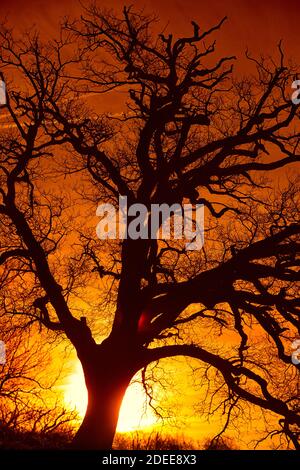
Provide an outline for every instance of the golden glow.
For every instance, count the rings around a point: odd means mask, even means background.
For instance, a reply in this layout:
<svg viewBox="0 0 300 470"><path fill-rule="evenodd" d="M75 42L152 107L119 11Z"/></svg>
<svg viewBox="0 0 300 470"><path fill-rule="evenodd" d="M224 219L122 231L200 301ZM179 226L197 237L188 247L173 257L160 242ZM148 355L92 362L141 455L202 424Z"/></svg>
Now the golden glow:
<svg viewBox="0 0 300 470"><path fill-rule="evenodd" d="M155 425L157 420L151 410L145 410L146 406L146 397L142 385L139 383L133 382L128 388L124 397L120 411L117 429L118 432L127 432ZM73 373L69 377L68 383L66 384L64 392L64 398L66 405L76 409L80 416L83 417L85 413L87 405L87 395L82 368L78 365Z"/></svg>
<svg viewBox="0 0 300 470"><path fill-rule="evenodd" d="M75 408L82 418L85 414L87 403L87 392L85 384L83 372L81 366L77 365L73 373L69 376L68 381L65 387L64 394L64 400L67 406L69 406L73 409Z"/></svg>

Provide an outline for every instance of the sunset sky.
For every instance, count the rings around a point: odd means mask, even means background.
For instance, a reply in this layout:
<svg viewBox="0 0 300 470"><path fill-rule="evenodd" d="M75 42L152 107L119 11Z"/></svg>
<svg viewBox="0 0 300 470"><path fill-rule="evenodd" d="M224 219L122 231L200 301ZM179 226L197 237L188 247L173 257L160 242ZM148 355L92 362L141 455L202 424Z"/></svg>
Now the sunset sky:
<svg viewBox="0 0 300 470"><path fill-rule="evenodd" d="M126 3L142 8L151 13L155 13L160 20L162 26L179 35L190 32L190 21L195 19L204 30L214 25L225 16L229 18L216 35L217 45L216 54L220 56L225 55L235 55L238 59L235 64L235 71L240 74L246 74L249 70L249 63L245 58L246 48L252 54L274 55L278 54L277 45L282 38L285 54L295 63L299 62L299 53L298 40L300 4L297 0L268 0L264 2L257 0L217 0L213 2L188 0L184 1L177 0L172 2L161 0L150 1L144 0ZM35 28L47 36L52 37L57 33L60 19L66 16L72 17L81 12L80 2L75 0L29 0L25 2L21 0L1 0L0 7L1 16L18 30ZM126 2L118 0L98 2L101 5L121 11ZM110 106L105 98L103 107Z"/></svg>
<svg viewBox="0 0 300 470"><path fill-rule="evenodd" d="M242 53L247 46L252 50L267 54L273 51L280 38L284 40L287 49L297 60L299 16L300 6L298 0L268 0L264 2L257 0L246 1L242 0L216 0L212 2L187 0L183 1L177 0L172 2L161 0L152 1L151 0L128 2L137 6L145 6L147 10L155 12L161 19L164 24L169 23L170 27L179 33L186 30L189 26L189 22L193 19L197 20L201 26L207 27L215 22L220 18L227 15L229 19L228 23L224 26L222 35L219 41L219 48L228 50L237 54ZM21 0L2 0L0 6L1 16L7 16L18 27L30 26L34 23L43 31L52 32L56 31L58 18L65 15L74 15L78 10L79 1L73 0L29 0L25 2ZM123 6L127 2L114 0L100 2L102 5L117 9Z"/></svg>
<svg viewBox="0 0 300 470"><path fill-rule="evenodd" d="M212 1L178 0L172 1L160 0L128 1L135 6L145 6L147 11L156 13L161 21L161 25L168 25L168 28L178 34L184 33L190 29L190 20L196 20L202 28L209 28L227 14L229 20L216 35L218 54L236 55L239 60L235 66L239 74L247 74L247 66L243 55L247 47L253 54L275 55L278 41L283 39L283 46L287 56L297 63L300 59L298 39L300 7L300 0L265 0L218 0ZM80 11L79 2L72 0L1 0L0 13L2 18L7 18L8 22L18 30L34 26L48 37L54 36L58 28L59 19L65 15L75 15ZM181 362L180 374L178 374L178 366L169 361L168 369L171 373L174 387L168 398L171 407L179 406L179 415L187 425L187 433L197 440L211 434L218 428L219 418L214 416L210 424L203 424L199 417L191 418L194 414L194 407L199 399L199 391L193 392L192 387L191 371L184 361ZM143 408L143 392L141 386L135 384L127 391L119 422L119 431L132 431L138 427L147 428L155 423L155 418L150 409L140 422L139 415ZM71 364L72 370L63 383L62 387L66 403L76 407L82 415L87 401L80 367L74 360ZM124 1L112 0L98 3L119 10L124 6ZM178 396L182 397L182 404L178 404ZM131 405L139 409L133 413ZM180 428L173 431L180 433ZM162 393L161 400L165 399Z"/></svg>

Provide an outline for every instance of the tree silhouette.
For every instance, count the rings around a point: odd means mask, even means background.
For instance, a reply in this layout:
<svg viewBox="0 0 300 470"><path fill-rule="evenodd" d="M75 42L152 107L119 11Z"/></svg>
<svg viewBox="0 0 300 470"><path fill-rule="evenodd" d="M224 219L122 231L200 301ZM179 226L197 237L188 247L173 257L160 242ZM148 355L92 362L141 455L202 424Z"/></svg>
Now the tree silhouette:
<svg viewBox="0 0 300 470"><path fill-rule="evenodd" d="M74 440L76 448L111 448L122 398L133 376L161 359L179 356L194 358L214 371L215 394L219 390L227 417L226 428L234 410L249 403L278 416L281 431L297 447L297 428L300 424L298 366L291 363L290 344L299 332L299 239L298 182L292 175L285 177L277 170L299 161L299 108L291 100L291 86L296 70L286 66L281 43L278 47L278 60L247 56L256 74L240 78L233 75L233 57L216 58L215 42L210 39L220 28L225 19L205 32L193 21L190 35L178 38L164 32L156 34L156 18L126 7L120 17L93 4L85 10L81 20L66 21L59 39L43 44L35 32L15 41L9 28L2 27L0 61L8 91L6 111L10 123L1 129L1 263L13 303L11 313L20 310L46 328L62 332L74 346L83 368L88 392L87 412ZM97 240L92 222L93 235L81 226L80 215L75 220L70 214L66 192L61 192L62 175L80 185L78 208L89 202L110 202L117 207L119 195L127 196L129 204L144 203L151 214L151 204L200 203L205 205L205 245L201 251L187 251L182 240L125 239L105 242ZM92 318L76 314L75 293L92 287L99 288L99 311L93 311ZM123 90L120 113L104 113L95 106L89 109L84 100L98 94L107 99L108 107L117 90ZM102 342L97 342L91 328L104 314L110 322L110 332ZM17 284L23 285L22 302L12 294ZM54 177L53 161L59 164ZM79 239L81 252L74 248Z"/></svg>

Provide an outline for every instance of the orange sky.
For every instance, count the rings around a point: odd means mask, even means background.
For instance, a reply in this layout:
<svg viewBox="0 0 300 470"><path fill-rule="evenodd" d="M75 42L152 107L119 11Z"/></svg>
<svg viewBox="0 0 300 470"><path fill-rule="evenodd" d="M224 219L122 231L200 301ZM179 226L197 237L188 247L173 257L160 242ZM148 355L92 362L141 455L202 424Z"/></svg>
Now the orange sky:
<svg viewBox="0 0 300 470"><path fill-rule="evenodd" d="M161 27L168 25L168 29L177 35L191 33L191 20L197 21L201 28L208 29L227 14L229 20L223 25L222 30L213 36L217 40L216 57L227 55L236 55L238 60L234 64L236 73L246 74L249 69L250 63L245 58L245 51L248 47L251 54L256 56L260 54L278 56L277 44L281 38L286 56L295 63L300 63L298 40L300 9L300 0L217 0L211 1L205 0L103 0L99 0L98 4L120 11L125 4L137 7L145 7L147 12L156 14L161 20ZM9 23L17 29L27 28L32 29L33 25L43 33L53 37L57 33L60 19L66 15L75 16L83 12L80 3L90 4L88 0L36 0L0 0L0 17L7 17ZM111 93L109 98L102 96L97 97L97 101L105 113L108 104L110 111L116 106L115 112L119 112L120 99Z"/></svg>
<svg viewBox="0 0 300 470"><path fill-rule="evenodd" d="M245 74L249 69L250 64L245 58L245 51L248 47L251 54L256 56L260 54L277 56L277 44L281 38L283 42L283 47L287 57L295 63L300 63L298 40L300 5L300 0L207 0L120 0L99 0L99 4L116 10L120 12L124 4L136 7L145 7L147 12L156 14L161 20L161 29L167 25L167 29L178 35L191 32L191 20L197 21L201 28L208 29L222 18L227 15L228 21L222 26L222 30L213 36L217 41L216 56L231 55L236 55L238 60L234 64L235 72ZM80 4L84 3L89 4L89 0L0 0L0 17L8 19L9 24L13 25L17 30L24 28L32 29L33 25L43 33L53 37L57 33L60 19L65 15L72 16L79 15L82 11ZM97 99L105 112L107 104L107 99L100 96ZM116 98L111 94L109 100L110 111ZM115 105L119 108L120 102L118 97Z"/></svg>
<svg viewBox="0 0 300 470"><path fill-rule="evenodd" d="M216 0L212 1L178 0L173 1L167 0L144 0L138 1L110 0L99 3L108 6L118 8L122 7L125 3L140 6L145 5L148 11L153 11L162 19L163 23L169 22L172 29L183 31L187 28L191 19L195 19L201 26L206 27L213 23L219 18L226 15L230 18L219 40L219 47L223 48L229 52L240 53L248 46L253 51L261 51L265 53L271 53L279 38L283 38L288 52L297 60L299 20L300 6L299 0ZM54 31L59 17L66 14L77 14L79 2L75 0L1 0L0 11L2 18L7 13L12 22L17 26L25 25L30 26L35 22L43 30Z"/></svg>

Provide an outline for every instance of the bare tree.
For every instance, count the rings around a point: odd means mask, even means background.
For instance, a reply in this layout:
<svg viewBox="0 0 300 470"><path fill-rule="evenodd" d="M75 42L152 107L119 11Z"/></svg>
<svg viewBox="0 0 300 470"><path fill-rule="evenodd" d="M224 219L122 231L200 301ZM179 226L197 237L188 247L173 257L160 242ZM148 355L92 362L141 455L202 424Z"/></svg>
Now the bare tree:
<svg viewBox="0 0 300 470"><path fill-rule="evenodd" d="M113 440L122 398L133 376L141 369L146 374L148 365L165 358L187 356L205 364L206 371L213 369L214 396L218 391L227 416L226 427L235 409L247 403L278 416L283 430L298 445L295 429L300 423L297 367L290 361L290 342L299 332L299 236L298 183L292 176L277 188L278 170L299 161L299 108L291 102L291 84L296 72L285 65L281 43L278 48L278 60L249 58L256 70L254 75L242 79L232 76L234 57L215 58L215 42L210 39L220 28L224 20L205 32L193 21L191 34L176 39L172 34L155 34L155 18L125 7L120 17L94 5L86 9L80 21L66 21L61 38L43 46L35 33L16 41L8 29L2 28L0 61L9 92L6 109L12 124L1 133L1 261L8 285L22 282L25 302L16 307L46 328L64 333L74 346L83 367L88 393L87 412L74 440L74 446L81 448L110 448ZM65 193L59 197L61 178L46 180L45 175L53 175L52 160L60 161L61 172L75 179L84 178L79 201L109 201L117 207L119 195L127 196L129 204L142 203L147 206L151 218L151 204L200 203L206 207L206 243L201 251L189 252L181 241L133 239L102 243L79 226L81 253L69 249L74 220L70 222ZM103 341L97 342L92 332L90 317L76 315L74 294L100 286L97 277L107 282L101 284L99 304L106 307L111 329ZM95 106L91 112L84 103L84 95L104 94L108 98L121 88L126 99L119 114L101 113ZM257 350L256 337L276 354L276 372L270 365L267 351ZM282 392L279 377L288 377L294 385ZM72 55L74 42L79 45L78 58Z"/></svg>

